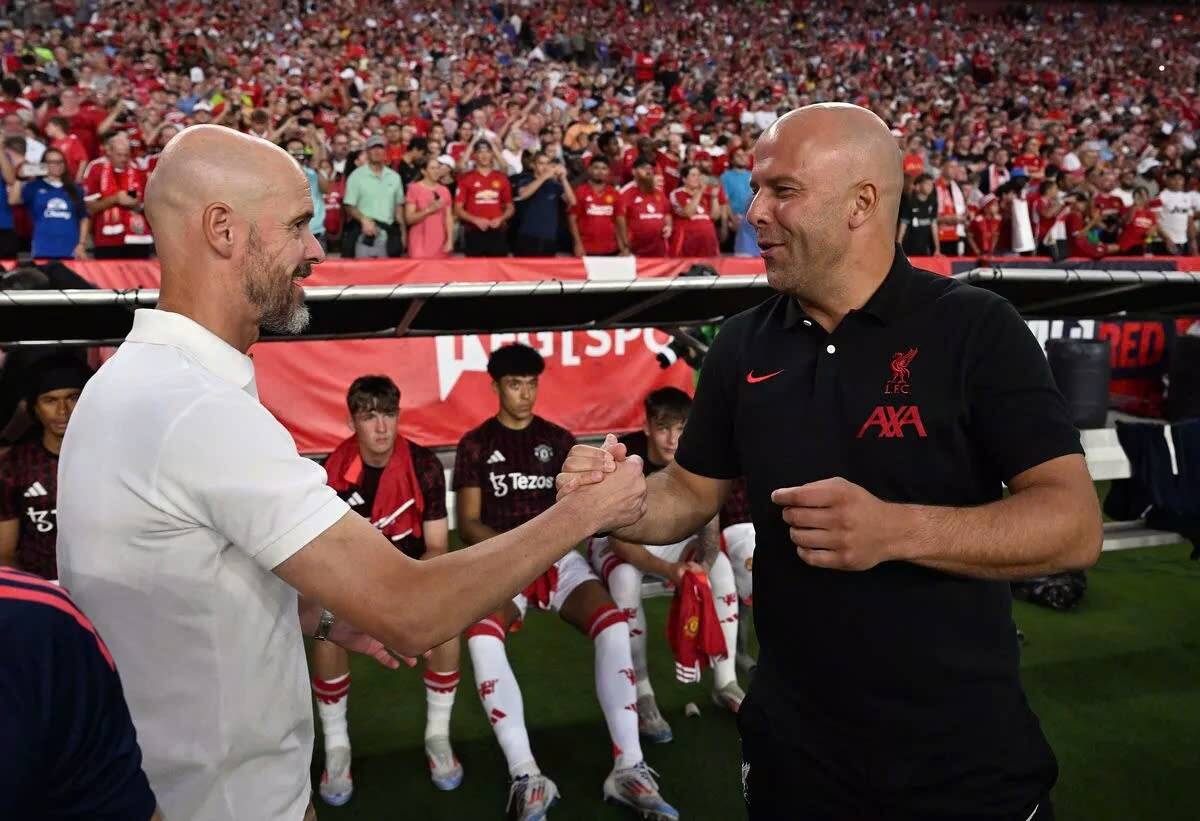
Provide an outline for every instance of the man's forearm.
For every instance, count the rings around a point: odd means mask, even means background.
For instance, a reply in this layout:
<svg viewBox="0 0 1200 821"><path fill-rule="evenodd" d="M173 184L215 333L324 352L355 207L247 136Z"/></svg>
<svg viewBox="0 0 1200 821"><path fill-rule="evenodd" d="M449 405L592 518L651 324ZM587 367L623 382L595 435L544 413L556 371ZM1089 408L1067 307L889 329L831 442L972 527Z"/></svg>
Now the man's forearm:
<svg viewBox="0 0 1200 821"><path fill-rule="evenodd" d="M1103 537L1098 516L1080 515L1077 495L1067 489L1054 487L1034 487L989 504L973 507L945 507L895 504L899 532L895 547L896 558L948 573L978 578L1012 580L1092 566L1096 560Z"/></svg>
<svg viewBox="0 0 1200 821"><path fill-rule="evenodd" d="M565 500L532 520L516 528L467 548L416 563L405 570L406 588L412 596L397 596L397 608L406 612L405 644L394 648L407 655L416 655L441 644L509 601L574 546L591 534L595 524L581 505Z"/></svg>
<svg viewBox="0 0 1200 821"><path fill-rule="evenodd" d="M720 551L720 540L719 517L713 517L697 535L698 539L698 561L707 568L711 567Z"/></svg>
<svg viewBox="0 0 1200 821"><path fill-rule="evenodd" d="M655 575L671 579L671 563L652 554L642 545L628 542L613 538L611 546L614 554L643 573Z"/></svg>
<svg viewBox="0 0 1200 821"><path fill-rule="evenodd" d="M615 536L625 541L642 544L663 545L674 544L696 533L720 511L720 501L715 505L694 494L684 482L675 476L670 467L647 478L647 514L635 524L614 532Z"/></svg>

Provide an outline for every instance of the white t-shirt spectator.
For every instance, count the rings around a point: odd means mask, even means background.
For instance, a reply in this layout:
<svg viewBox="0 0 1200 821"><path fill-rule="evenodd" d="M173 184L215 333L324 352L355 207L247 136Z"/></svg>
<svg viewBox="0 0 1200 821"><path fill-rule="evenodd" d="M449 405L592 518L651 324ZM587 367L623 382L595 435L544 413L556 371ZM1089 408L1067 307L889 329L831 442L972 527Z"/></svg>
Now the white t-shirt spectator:
<svg viewBox="0 0 1200 821"><path fill-rule="evenodd" d="M270 571L344 516L349 508L327 487L324 469L298 455L291 436L258 401L252 361L190 318L164 311L139 309L126 342L89 382L72 416L59 467L58 554L61 581L97 626L118 665L152 788L167 818L212 821L239 819L300 821L310 800L309 768L313 743L312 714L296 592Z"/></svg>
<svg viewBox="0 0 1200 821"><path fill-rule="evenodd" d="M1164 189L1159 192L1158 197L1162 204L1158 219L1159 226L1164 236L1177 245L1185 245L1188 240L1188 224L1200 210L1200 196L1196 192L1182 191L1173 191Z"/></svg>

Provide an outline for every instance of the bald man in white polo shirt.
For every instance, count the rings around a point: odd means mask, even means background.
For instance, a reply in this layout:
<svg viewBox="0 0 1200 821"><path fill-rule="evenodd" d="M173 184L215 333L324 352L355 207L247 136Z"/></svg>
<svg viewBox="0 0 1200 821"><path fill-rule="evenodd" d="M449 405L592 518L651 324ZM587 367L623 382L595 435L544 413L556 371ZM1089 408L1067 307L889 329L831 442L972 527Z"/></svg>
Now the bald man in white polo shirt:
<svg viewBox="0 0 1200 821"><path fill-rule="evenodd" d="M324 256L308 227L312 209L307 180L287 153L267 142L212 125L183 130L165 149L146 192L146 211L155 231L163 276L158 310L139 310L126 342L83 391L62 450L59 480L59 571L62 582L92 618L116 659L144 754L146 771L166 818L193 821L298 821L311 813L309 775L313 731L297 590L309 614L336 613L330 638L381 657L380 645L346 627L351 623L398 652L412 657L443 642L510 599L587 535L634 521L643 510L644 490L640 466L606 465L613 478L572 496L526 525L471 548L419 563L406 557L329 489L323 469L299 456L289 434L258 401L249 349L262 327L295 334L308 321L300 282ZM329 633L328 615L317 630Z"/></svg>

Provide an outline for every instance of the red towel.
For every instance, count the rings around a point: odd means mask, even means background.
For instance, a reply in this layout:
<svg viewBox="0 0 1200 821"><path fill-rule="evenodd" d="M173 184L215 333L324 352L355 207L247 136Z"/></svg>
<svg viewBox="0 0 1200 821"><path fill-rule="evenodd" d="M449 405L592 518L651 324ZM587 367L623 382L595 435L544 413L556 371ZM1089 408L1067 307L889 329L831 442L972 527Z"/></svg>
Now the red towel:
<svg viewBox="0 0 1200 821"><path fill-rule="evenodd" d="M550 606L550 599L557 588L558 580L558 569L556 565L552 565L549 569L528 586L523 591L529 605L541 610L548 610Z"/></svg>
<svg viewBox="0 0 1200 821"><path fill-rule="evenodd" d="M693 572L685 572L677 589L669 612L667 624L667 638L676 660L676 680L687 683L699 682L702 669L709 664L710 657L727 656L727 649L715 609L710 583L706 575Z"/></svg>
<svg viewBox="0 0 1200 821"><path fill-rule="evenodd" d="M370 514L371 522L394 542L408 536L421 537L425 505L412 461L411 450L406 440L398 436L392 456L382 472ZM363 463L356 438L352 436L338 445L325 463L329 486L339 493L361 486Z"/></svg>

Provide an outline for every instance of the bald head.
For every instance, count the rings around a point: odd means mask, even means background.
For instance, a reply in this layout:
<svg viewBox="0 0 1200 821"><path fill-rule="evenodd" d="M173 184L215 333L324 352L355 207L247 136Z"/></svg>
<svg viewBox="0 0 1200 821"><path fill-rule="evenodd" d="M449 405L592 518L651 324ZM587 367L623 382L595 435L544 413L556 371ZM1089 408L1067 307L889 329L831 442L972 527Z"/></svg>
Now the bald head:
<svg viewBox="0 0 1200 821"><path fill-rule="evenodd" d="M243 350L256 336L260 325L280 332L298 333L307 317L299 283L325 255L310 229L314 206L308 176L284 150L267 141L219 126L201 125L182 130L165 147L145 191L145 211L154 232L162 277L160 303L191 316L207 316L206 327L228 325L231 330L219 334Z"/></svg>
<svg viewBox="0 0 1200 821"><path fill-rule="evenodd" d="M886 270L892 258L903 181L902 158L888 126L870 110L849 104L824 103L793 110L770 125L756 144L751 186L757 190L746 218L755 226L772 286L808 301L839 300L855 288L856 271Z"/></svg>
<svg viewBox="0 0 1200 821"><path fill-rule="evenodd" d="M898 212L903 186L902 156L888 125L869 109L846 103L821 103L790 111L772 124L762 136L762 140L773 140L810 154L814 165L819 160L833 172L842 175L845 182L869 181L879 187L883 211Z"/></svg>
<svg viewBox="0 0 1200 821"><path fill-rule="evenodd" d="M200 230L202 215L212 203L223 203L233 212L252 221L258 218L266 204L285 189L307 189L308 182L301 170L284 150L265 140L216 125L197 125L181 131L165 147L146 189L145 204L147 216L155 231L158 255L166 261L174 246L181 246L186 256L196 252L194 231Z"/></svg>

